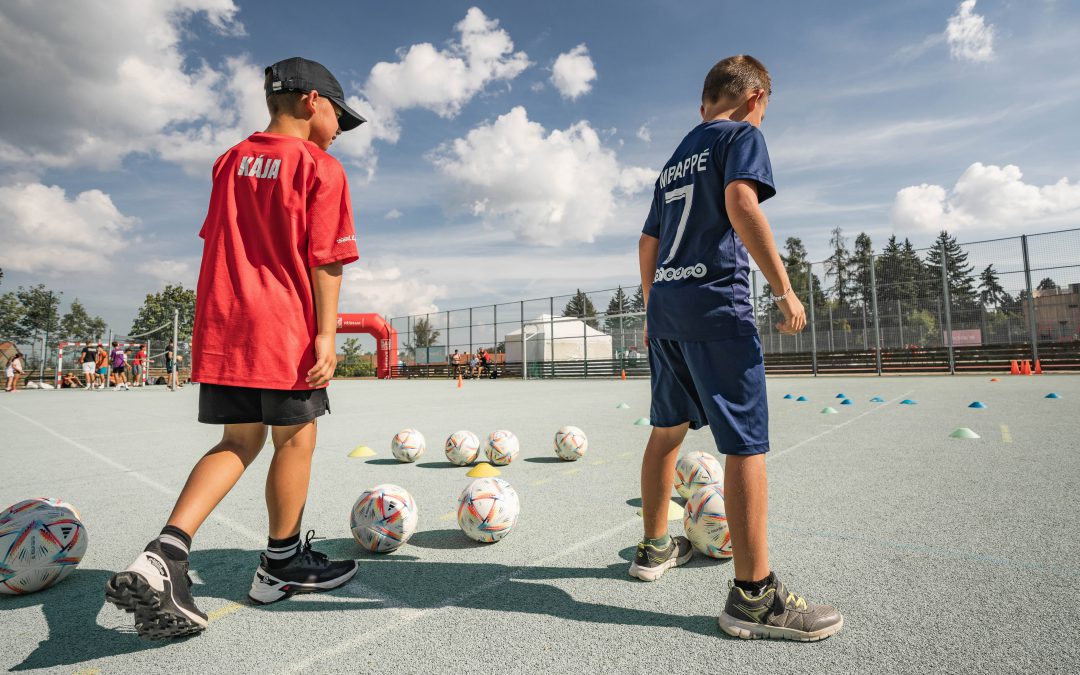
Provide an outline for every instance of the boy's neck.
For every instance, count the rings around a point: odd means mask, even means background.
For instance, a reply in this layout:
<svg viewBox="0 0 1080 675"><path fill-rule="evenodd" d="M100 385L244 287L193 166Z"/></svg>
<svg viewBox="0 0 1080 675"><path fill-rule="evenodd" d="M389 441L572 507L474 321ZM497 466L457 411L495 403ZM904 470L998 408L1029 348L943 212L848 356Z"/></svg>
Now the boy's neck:
<svg viewBox="0 0 1080 675"><path fill-rule="evenodd" d="M271 133L281 135L296 137L305 140L310 140L310 123L306 120L300 119L293 117L280 116L272 118L264 133Z"/></svg>

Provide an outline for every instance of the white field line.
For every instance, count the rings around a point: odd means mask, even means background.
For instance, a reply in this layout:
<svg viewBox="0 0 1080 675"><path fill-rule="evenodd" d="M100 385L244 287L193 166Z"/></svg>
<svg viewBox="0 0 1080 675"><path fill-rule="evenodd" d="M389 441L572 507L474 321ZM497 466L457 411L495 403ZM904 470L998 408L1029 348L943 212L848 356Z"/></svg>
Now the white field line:
<svg viewBox="0 0 1080 675"><path fill-rule="evenodd" d="M914 390L910 390L889 401L875 406L860 414L855 416L844 422L829 428L815 435L808 437L785 449L774 453L769 453L766 457L767 461L773 460L824 436L838 429L842 428L891 404L906 397Z"/></svg>
<svg viewBox="0 0 1080 675"><path fill-rule="evenodd" d="M0 404L0 408L78 449L90 456L147 485L156 491L173 499L178 498L178 492L133 469L33 419ZM209 519L226 527L243 536L257 545L262 546L266 535L260 534L236 521L217 513L211 513ZM379 592L353 581L352 584L374 599L386 602L393 600Z"/></svg>
<svg viewBox="0 0 1080 675"><path fill-rule="evenodd" d="M400 632L403 626L424 618L433 613L446 610L474 595L509 580L522 571L549 563L618 534L632 525L641 523L641 517L637 515L632 519L627 520L595 536L525 566L518 566L484 584L444 600L442 605L421 610L417 609L404 611L402 615L380 628L357 634L353 639L344 641L285 667L280 673L300 673L313 669L314 665L326 659L353 651L360 645L378 638L384 633L391 631ZM911 390L848 420L776 453L768 453L766 461L790 452L849 424L909 395Z"/></svg>

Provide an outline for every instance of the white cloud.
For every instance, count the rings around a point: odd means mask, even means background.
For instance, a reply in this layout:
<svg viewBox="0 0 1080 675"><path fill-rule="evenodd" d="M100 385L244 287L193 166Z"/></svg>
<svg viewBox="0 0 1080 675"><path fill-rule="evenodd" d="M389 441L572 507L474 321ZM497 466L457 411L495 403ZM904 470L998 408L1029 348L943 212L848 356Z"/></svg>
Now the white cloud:
<svg viewBox="0 0 1080 675"><path fill-rule="evenodd" d="M403 215L401 211L395 208L393 208L384 215L384 219L389 220L395 220L400 219Z"/></svg>
<svg viewBox="0 0 1080 675"><path fill-rule="evenodd" d="M652 183L656 174L648 169L621 166L613 151L603 146L597 132L585 121L580 121L563 130L546 131L540 124L529 120L525 108L518 106L492 123L479 125L465 136L440 147L429 158L453 184L458 208L469 210L490 225L505 226L526 241L554 246L567 241L591 242L612 219L616 192L631 194Z"/></svg>
<svg viewBox="0 0 1080 675"><path fill-rule="evenodd" d="M647 143L651 143L652 137L650 128L648 123L645 123L637 130L636 135L639 139Z"/></svg>
<svg viewBox="0 0 1080 675"><path fill-rule="evenodd" d="M169 284L182 284L187 287L194 287L197 280L196 268L199 263L199 259L170 259L154 258L151 260L140 264L135 268L139 272Z"/></svg>
<svg viewBox="0 0 1080 675"><path fill-rule="evenodd" d="M953 59L976 62L984 62L992 59L994 52L993 44L994 34L994 26L986 23L984 16L974 13L976 0L965 0L957 7L957 13L948 19L945 34Z"/></svg>
<svg viewBox="0 0 1080 675"><path fill-rule="evenodd" d="M1063 177L1056 183L1040 187L1023 182L1020 168L1014 165L1000 166L973 163L950 190L938 185L925 184L904 188L897 193L892 210L892 222L897 229L911 227L929 231L947 229L951 231L1013 228L1038 222L1080 215L1080 185Z"/></svg>
<svg viewBox="0 0 1080 675"><path fill-rule="evenodd" d="M437 299L446 296L447 291L445 286L422 281L415 272L405 275L399 266L385 264L375 271L356 263L345 268L339 305L341 312L373 312L389 317L438 312Z"/></svg>
<svg viewBox="0 0 1080 675"><path fill-rule="evenodd" d="M478 8L472 7L455 27L460 37L441 50L428 43L420 43L399 51L399 60L393 63L381 61L373 67L363 88L364 94L376 110L389 113L410 108L425 108L447 118L456 116L464 105L493 82L512 80L529 66L529 59L523 51L514 52L514 45L508 33L498 27L498 20L490 19Z"/></svg>
<svg viewBox="0 0 1080 675"><path fill-rule="evenodd" d="M83 191L70 200L63 188L39 183L27 183L0 187L0 247L3 251L4 269L33 273L72 272L100 273L111 268L111 258L125 246L127 233L138 223L137 219L121 214L108 195L97 189Z"/></svg>
<svg viewBox="0 0 1080 675"><path fill-rule="evenodd" d="M555 61L552 72L551 81L558 90L562 97L573 100L589 92L592 87L592 83L597 77L597 72L586 46L583 42L568 52L560 54Z"/></svg>

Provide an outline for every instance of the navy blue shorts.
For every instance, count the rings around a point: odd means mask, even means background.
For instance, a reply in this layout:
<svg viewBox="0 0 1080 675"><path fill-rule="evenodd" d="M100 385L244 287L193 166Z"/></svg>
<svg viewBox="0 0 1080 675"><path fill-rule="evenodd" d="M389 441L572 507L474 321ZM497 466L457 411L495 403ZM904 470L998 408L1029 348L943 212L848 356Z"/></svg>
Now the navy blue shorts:
<svg viewBox="0 0 1080 675"><path fill-rule="evenodd" d="M757 334L714 341L685 341L648 338L652 388L651 423L653 427L673 427L689 422L691 430L710 425L718 449L722 454L749 455L768 452L768 410L764 366L761 345Z"/></svg>

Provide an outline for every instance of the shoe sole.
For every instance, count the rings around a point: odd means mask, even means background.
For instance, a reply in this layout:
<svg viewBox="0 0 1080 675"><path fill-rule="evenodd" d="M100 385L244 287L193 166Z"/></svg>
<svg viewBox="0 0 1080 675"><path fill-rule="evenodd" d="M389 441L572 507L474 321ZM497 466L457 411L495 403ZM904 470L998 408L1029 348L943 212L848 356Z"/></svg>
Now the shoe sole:
<svg viewBox="0 0 1080 675"><path fill-rule="evenodd" d="M644 567L638 566L635 561L630 567L629 575L644 581L651 582L660 579L667 570L685 564L693 555L693 548L690 548L684 556L673 558L655 567Z"/></svg>
<svg viewBox="0 0 1080 675"><path fill-rule="evenodd" d="M733 637L744 639L779 639L806 642L820 641L838 632L843 626L843 618L833 625L814 631L801 631L794 629L751 622L737 619L724 612L718 617L718 625L723 632Z"/></svg>
<svg viewBox="0 0 1080 675"><path fill-rule="evenodd" d="M105 592L107 601L125 611L134 614L136 631L141 637L149 639L160 639L180 637L196 634L205 629L207 625L198 623L182 613L163 607L162 598L169 589L158 591L151 587L143 576L135 572L125 571L115 575L106 583Z"/></svg>
<svg viewBox="0 0 1080 675"><path fill-rule="evenodd" d="M305 583L307 584L286 582L283 588L288 590L270 589L260 593L257 589L257 582L253 581L253 585L248 597L251 602L258 605L268 605L295 595L324 592L338 588L349 582L355 575L359 568L358 564L354 563L353 569L348 573L337 578L325 582ZM269 576L268 571L260 569Z"/></svg>

